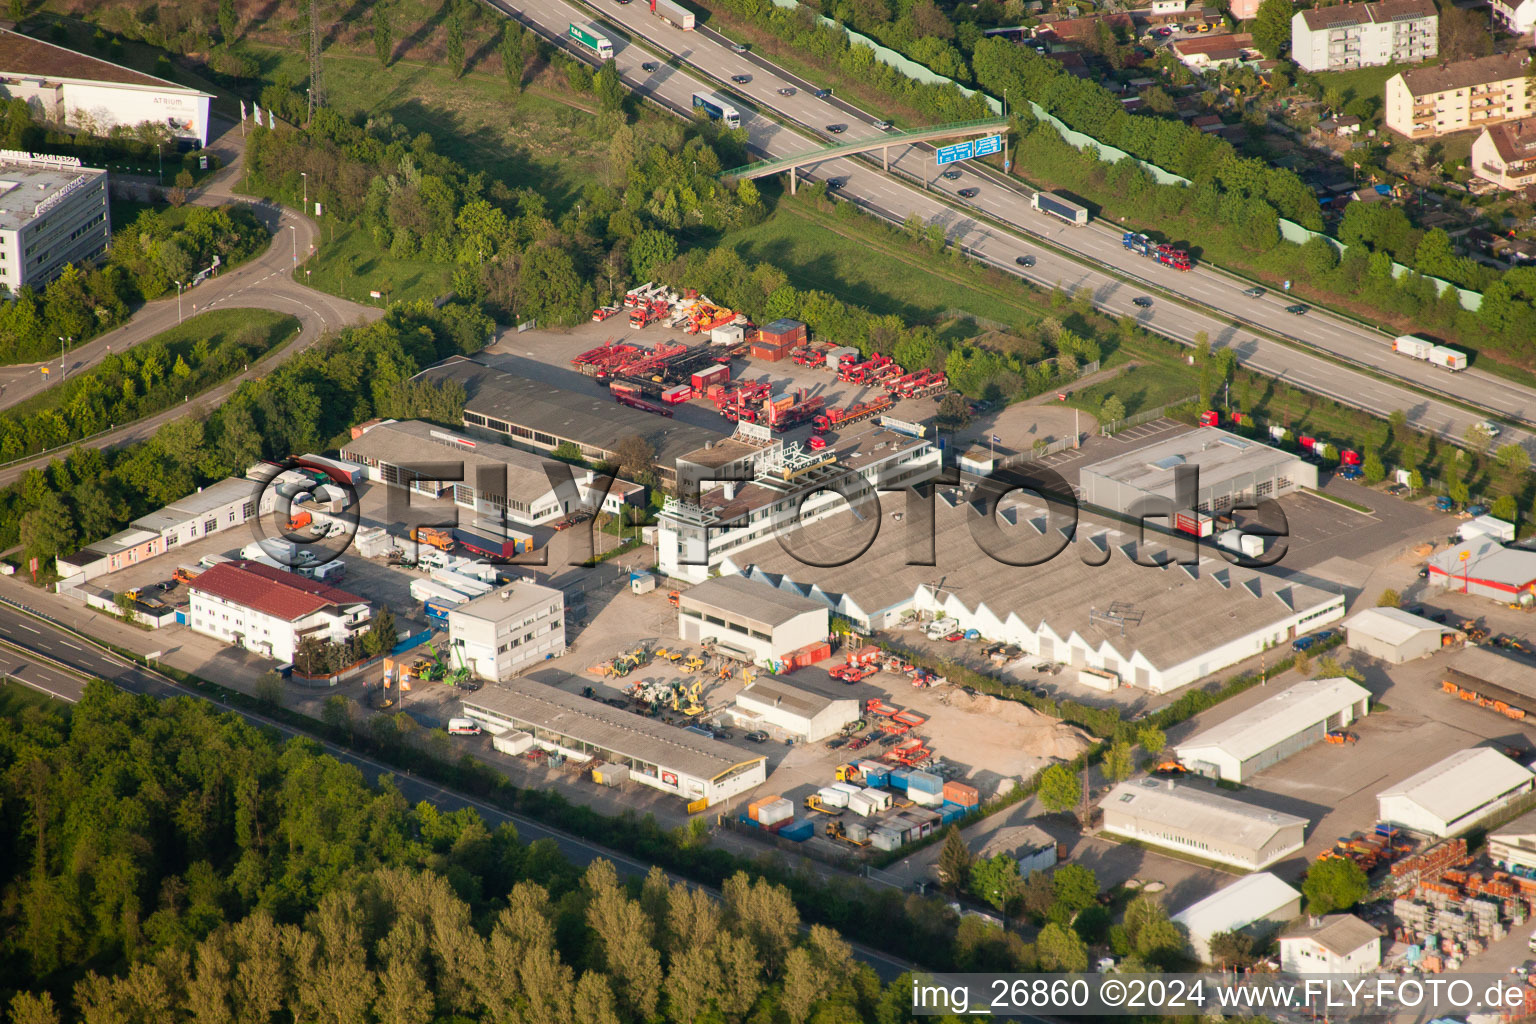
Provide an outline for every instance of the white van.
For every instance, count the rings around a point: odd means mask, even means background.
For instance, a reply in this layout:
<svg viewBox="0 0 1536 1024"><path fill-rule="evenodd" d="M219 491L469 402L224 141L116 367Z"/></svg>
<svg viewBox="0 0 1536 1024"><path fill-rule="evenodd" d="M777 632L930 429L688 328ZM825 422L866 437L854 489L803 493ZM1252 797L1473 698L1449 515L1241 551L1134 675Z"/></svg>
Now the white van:
<svg viewBox="0 0 1536 1024"><path fill-rule="evenodd" d="M482 731L480 725L472 719L464 718L453 718L448 722L447 730L450 735L479 735Z"/></svg>

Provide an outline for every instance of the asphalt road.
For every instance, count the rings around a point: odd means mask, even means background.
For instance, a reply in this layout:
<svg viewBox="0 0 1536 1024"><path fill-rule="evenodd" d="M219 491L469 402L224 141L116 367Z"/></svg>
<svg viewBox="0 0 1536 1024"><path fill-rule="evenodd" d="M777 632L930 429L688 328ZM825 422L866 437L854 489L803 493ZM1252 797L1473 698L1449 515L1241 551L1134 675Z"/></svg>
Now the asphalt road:
<svg viewBox="0 0 1536 1024"><path fill-rule="evenodd" d="M513 823L524 842L549 838L571 862L583 866L601 857L610 860L621 874L644 878L651 865L471 797L398 771L377 761L251 711L236 708L210 696L183 688L5 603L0 605L0 678L9 677L42 692L73 703L81 698L88 677L101 678L128 692L164 698L190 696L205 700L221 711L239 715L254 725L274 730L286 738L306 736L339 761L358 767L371 784L387 774L411 803L424 800L449 811L470 807L492 826ZM879 951L851 942L855 955L871 966L885 983L891 981L914 966ZM688 882L719 898L719 891ZM673 874L673 882L688 881Z"/></svg>
<svg viewBox="0 0 1536 1024"><path fill-rule="evenodd" d="M1256 299L1241 294L1250 284L1206 267L1181 273L1136 256L1122 246L1119 231L1104 223L1076 229L1031 209L1028 191L976 165L966 165L957 181L935 177L930 146L904 145L891 147L892 175L852 158L831 159L807 168L807 178L841 181L843 196L899 222L914 214L945 226L952 241L978 257L1047 287L1090 288L1098 306L1115 315L1129 315L1153 330L1188 343L1205 331L1214 346L1231 345L1244 366L1383 416L1401 408L1414 426L1456 440L1487 414L1536 424L1536 392L1473 369L1455 375L1391 352L1388 336L1315 309L1302 316L1286 315L1284 294L1268 293ZM738 106L753 149L768 157L801 154L818 144L881 137L875 117L838 98L816 99L816 87L754 54L733 52L729 40L706 27L686 34L651 16L647 4L602 2L595 7L605 19L677 59L646 72L641 64L655 60L650 52L614 37L616 66L629 87L680 113L691 109L693 92L700 89L741 96L808 129L796 132L742 104ZM578 53L584 52L563 39L571 21L591 21L591 12L560 0L488 1ZM1139 309L1131 300L1154 289L1225 311L1222 317L1170 302ZM1486 412L1481 415L1349 368L1360 365L1425 390L1450 396ZM1253 327L1291 339L1350 364L1344 365L1252 333ZM1134 285L1037 244L1041 240L1109 267ZM1536 436L1510 427L1499 440L1519 442L1536 455ZM929 181L947 202L894 175L897 170ZM969 206L1011 226L1009 232L951 205ZM722 82L744 74L750 81L721 89L688 66ZM1023 255L1034 255L1037 265L1026 270L1014 264ZM980 190L972 201L957 197L965 187ZM846 126L837 136L824 131L831 123ZM1245 322L1245 327L1230 326L1227 316Z"/></svg>
<svg viewBox="0 0 1536 1024"><path fill-rule="evenodd" d="M189 202L216 207L231 202L248 202L261 222L274 236L265 253L182 293L179 307L176 295L145 304L125 325L69 350L64 359L54 358L42 363L0 367L0 410L16 404L101 361L113 348L120 352L177 325L181 318L218 307L254 307L292 314L301 321L301 335L281 352L284 359L316 342L322 333L361 320L377 318L382 311L308 288L291 279L292 270L314 250L318 228L312 220L280 205L235 195L232 190L240 172L244 149L238 124L219 123L226 130L209 145L225 165ZM95 441L98 446L118 444L148 436L141 423ZM12 468L0 474L0 487L14 479L20 470ZM259 375L271 367L263 361L241 378ZM205 400L214 401L234 389L231 383ZM156 417L155 426L172 415Z"/></svg>

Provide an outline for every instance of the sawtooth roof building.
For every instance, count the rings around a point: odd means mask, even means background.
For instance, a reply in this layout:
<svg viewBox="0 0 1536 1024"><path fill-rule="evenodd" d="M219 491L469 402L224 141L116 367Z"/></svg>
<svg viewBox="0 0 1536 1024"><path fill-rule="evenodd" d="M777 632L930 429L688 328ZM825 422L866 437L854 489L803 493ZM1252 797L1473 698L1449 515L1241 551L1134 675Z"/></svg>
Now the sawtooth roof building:
<svg viewBox="0 0 1536 1024"><path fill-rule="evenodd" d="M1379 820L1410 830L1434 836L1450 836L1470 828L1532 790L1533 772L1492 748L1474 748L1455 753L1379 794Z"/></svg>
<svg viewBox="0 0 1536 1024"><path fill-rule="evenodd" d="M1104 816L1104 831L1152 845L1251 870L1261 869L1302 848L1307 819L1259 807L1197 787L1169 780L1143 779L1120 783L1099 804Z"/></svg>
<svg viewBox="0 0 1536 1024"><path fill-rule="evenodd" d="M1220 723L1204 729L1175 747L1180 760L1194 771L1223 780L1240 783L1296 752L1323 740L1328 731L1343 728L1369 712L1370 692L1352 681L1343 677L1305 681L1286 689Z"/></svg>
<svg viewBox="0 0 1536 1024"><path fill-rule="evenodd" d="M593 759L612 765L626 765L631 781L707 806L727 800L766 781L766 758L582 696L572 690L581 680L557 669L544 669L507 684L490 684L463 700L463 713L494 735L519 731L529 733L538 747L580 760Z"/></svg>
<svg viewBox="0 0 1536 1024"><path fill-rule="evenodd" d="M820 601L858 626L871 630L892 627L909 614L944 612L962 630L974 628L988 640L1016 644L1035 657L1108 672L1120 683L1163 693L1185 686L1344 616L1343 594L1232 565L1218 555L1202 553L1196 564L1145 565L1132 559L1180 556L1189 550L1179 538L1141 542L1117 526L1083 518L1070 545L1038 506L1006 506L999 515L998 558L982 549L970 532L968 505L943 491L935 501L935 546L931 555L911 547L905 525L892 522L890 513L905 508L899 496L887 499L883 516L838 514L808 528L803 549L767 543L729 556L722 567Z"/></svg>

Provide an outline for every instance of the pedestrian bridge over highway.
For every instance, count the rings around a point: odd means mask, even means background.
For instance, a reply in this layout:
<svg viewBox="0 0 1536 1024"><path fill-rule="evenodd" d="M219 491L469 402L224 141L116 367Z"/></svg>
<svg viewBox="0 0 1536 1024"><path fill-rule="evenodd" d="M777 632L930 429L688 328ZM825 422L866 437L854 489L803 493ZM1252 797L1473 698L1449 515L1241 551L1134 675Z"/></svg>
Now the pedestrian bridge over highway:
<svg viewBox="0 0 1536 1024"><path fill-rule="evenodd" d="M796 190L798 168L828 160L881 150L883 168L889 171L889 148L929 141L999 133L1006 135L1010 123L1003 117L933 126L902 132L892 132L876 137L826 145L795 155L756 162L722 172L721 178L755 179L786 171L790 172L791 194Z"/></svg>

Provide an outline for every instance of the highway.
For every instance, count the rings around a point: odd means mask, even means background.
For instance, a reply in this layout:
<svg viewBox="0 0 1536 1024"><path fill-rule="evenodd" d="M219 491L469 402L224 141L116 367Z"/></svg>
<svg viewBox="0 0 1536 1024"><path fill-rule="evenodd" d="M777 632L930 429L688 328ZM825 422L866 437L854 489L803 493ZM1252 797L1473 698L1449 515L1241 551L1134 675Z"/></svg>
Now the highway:
<svg viewBox="0 0 1536 1024"><path fill-rule="evenodd" d="M610 860L621 874L643 878L652 866L597 844L412 775L252 711L237 708L211 696L175 684L16 607L5 600L0 601L0 679L9 678L63 701L78 702L89 678L101 678L128 692L162 698L193 697L207 701L220 711L239 715L253 725L273 730L286 739L303 736L315 742L330 756L358 768L371 784L388 775L411 804L424 800L449 812L465 807L472 808L492 827L505 823L513 824L524 842L549 838L574 865L583 866L600 857ZM889 983L915 966L869 947L849 941L855 955L874 969L883 982ZM686 882L720 899L719 891L669 873L673 882Z"/></svg>
<svg viewBox="0 0 1536 1024"><path fill-rule="evenodd" d="M1453 374L1391 352L1387 336L1315 309L1300 316L1285 314L1286 296L1270 293L1256 299L1242 294L1251 284L1206 267L1182 274L1124 250L1119 231L1102 224L1077 229L1032 210L1025 190L979 166L966 166L956 181L934 176L929 146L902 145L891 148L892 175L851 157L814 164L807 178L840 181L842 196L900 223L913 214L945 227L952 241L976 257L1042 285L1090 289L1098 306L1114 315L1129 315L1156 332L1188 343L1203 331L1215 346L1232 346L1243 366L1383 416L1400 409L1414 426L1457 441L1487 414L1536 425L1536 392L1474 369ZM728 39L706 28L684 33L653 17L644 2L623 3L600 2L601 18L673 57L649 72L641 66L656 59L643 48L613 37L616 64L628 87L679 113L691 110L693 92L701 88L741 97L807 129L804 135L742 104L738 106L753 149L766 157L784 157L810 150L807 135L829 143L881 137L875 117L837 98L817 99L815 83L803 81L753 53L734 51ZM563 0L485 1L581 54L563 38L570 21L592 22L591 12ZM1536 455L1536 435L1509 427L1499 441L1519 443ZM943 199L895 175L896 170L930 182ZM1328 359L1256 332L1288 338L1333 357ZM692 68L722 82L742 74L750 80L721 89ZM1159 291L1201 304L1205 309L1158 300ZM1484 414L1424 395L1424 391L1452 396ZM1402 381L1410 387L1350 369L1353 364ZM1132 299L1150 295L1155 301L1150 309L1137 308ZM1014 260L1028 254L1037 260L1033 268L1018 267ZM1066 250L1114 273L1084 264L1057 251ZM967 187L980 190L969 202L956 194ZM846 128L835 136L824 129L835 123ZM986 216L965 213L966 205Z"/></svg>

